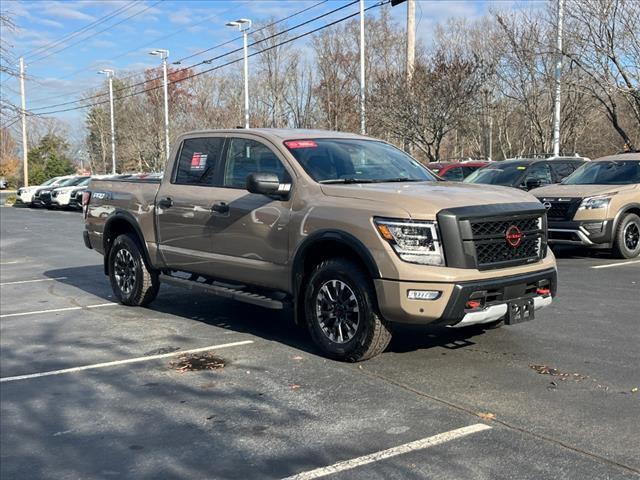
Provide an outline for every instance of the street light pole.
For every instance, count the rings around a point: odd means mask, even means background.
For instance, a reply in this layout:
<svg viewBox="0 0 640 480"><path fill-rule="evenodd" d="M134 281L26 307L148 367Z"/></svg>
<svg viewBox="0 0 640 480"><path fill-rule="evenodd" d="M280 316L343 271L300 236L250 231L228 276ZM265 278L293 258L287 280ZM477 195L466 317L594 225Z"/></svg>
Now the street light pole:
<svg viewBox="0 0 640 480"><path fill-rule="evenodd" d="M364 31L365 27L364 14L364 0L360 0L360 105L361 127L361 134L365 135L366 131L365 108L365 36Z"/></svg>
<svg viewBox="0 0 640 480"><path fill-rule="evenodd" d="M244 53L244 92L245 114L245 128L249 129L249 103L248 80L248 32L251 27L252 23L251 19L242 18L235 21L229 22L225 25L231 27L237 27L243 35Z"/></svg>
<svg viewBox="0 0 640 480"><path fill-rule="evenodd" d="M166 157L168 160L170 152L169 129L169 121L168 98L168 71L167 61L169 54L169 50L163 49L158 49L149 53L152 55L158 55L161 57L163 65L163 77L164 85L163 83L164 97L164 106L165 148Z"/></svg>
<svg viewBox="0 0 640 480"><path fill-rule="evenodd" d="M111 134L112 165L112 174L116 174L116 166L115 143L115 132L114 111L113 88L113 79L114 71L111 69L103 69L97 73L107 75L109 86L110 108Z"/></svg>
<svg viewBox="0 0 640 480"><path fill-rule="evenodd" d="M560 153L560 125L561 103L561 81L562 59L562 40L563 20L564 0L558 0L557 19L557 55L555 71L555 101L553 121L553 154L557 157Z"/></svg>
<svg viewBox="0 0 640 480"><path fill-rule="evenodd" d="M23 152L23 184L26 188L29 184L28 177L28 152L27 137L26 114L26 98L24 80L24 60L21 56L19 60L20 70L20 81L21 103L22 134Z"/></svg>

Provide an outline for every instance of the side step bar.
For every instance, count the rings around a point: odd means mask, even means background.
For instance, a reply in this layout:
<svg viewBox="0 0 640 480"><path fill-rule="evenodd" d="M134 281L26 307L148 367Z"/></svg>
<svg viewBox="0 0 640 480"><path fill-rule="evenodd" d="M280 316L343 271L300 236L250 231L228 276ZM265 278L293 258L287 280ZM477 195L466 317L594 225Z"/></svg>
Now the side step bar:
<svg viewBox="0 0 640 480"><path fill-rule="evenodd" d="M161 274L158 279L163 283L185 288L191 290L204 292L250 304L256 305L264 308L275 309L283 309L289 305L286 301L276 299L263 295L212 283L212 284L202 282L173 276L165 274Z"/></svg>

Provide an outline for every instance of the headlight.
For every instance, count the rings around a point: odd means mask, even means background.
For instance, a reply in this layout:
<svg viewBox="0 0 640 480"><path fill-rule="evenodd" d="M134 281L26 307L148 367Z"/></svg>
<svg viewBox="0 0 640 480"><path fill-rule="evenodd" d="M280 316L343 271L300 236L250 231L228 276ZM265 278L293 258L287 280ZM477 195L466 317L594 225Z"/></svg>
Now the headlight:
<svg viewBox="0 0 640 480"><path fill-rule="evenodd" d="M375 224L377 229L383 238L388 241L394 250L403 261L414 263L432 265L444 265L444 259L441 246L437 232L437 223L434 221L418 221L414 222L398 219L374 219Z"/></svg>
<svg viewBox="0 0 640 480"><path fill-rule="evenodd" d="M610 196L603 196L597 197L585 198L581 203L578 210L587 209L585 210L594 209L605 208L609 205L611 198Z"/></svg>

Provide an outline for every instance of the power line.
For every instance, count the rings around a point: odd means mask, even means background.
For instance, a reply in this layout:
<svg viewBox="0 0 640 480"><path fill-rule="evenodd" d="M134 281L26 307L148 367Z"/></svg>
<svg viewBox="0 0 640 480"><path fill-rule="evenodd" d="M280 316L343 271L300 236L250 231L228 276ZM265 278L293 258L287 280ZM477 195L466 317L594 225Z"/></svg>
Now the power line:
<svg viewBox="0 0 640 480"><path fill-rule="evenodd" d="M104 29L98 31L91 35L96 36L109 30L116 26L121 24L142 13L152 8L165 0L157 0L156 2L133 14L117 22L110 25ZM87 38L83 38L75 42L67 45L62 48L47 54L43 56L37 56L29 62L32 64L38 62L57 54L87 40Z"/></svg>
<svg viewBox="0 0 640 480"><path fill-rule="evenodd" d="M252 47L276 37L284 34L342 10L360 2L357 0L352 0L351 2L324 13L313 18L264 38L253 42L248 47ZM171 73L175 74L206 64L209 64L214 61L244 50L240 47L223 54L204 60L192 65L184 67ZM83 101L95 99L106 96L108 93L101 93L83 99L55 104L31 109L32 111L45 110L49 108L54 108L62 106L71 105ZM114 90L115 93L141 86L154 81L160 80L163 77L159 76L129 85L124 86ZM210 48L212 49L228 44L237 39L235 39L216 46ZM253 33L264 29L278 22L273 23L258 30Z"/></svg>
<svg viewBox="0 0 640 480"><path fill-rule="evenodd" d="M252 57L274 49L332 26L354 17L361 13L358 11L329 23L299 35L286 40L275 45L270 46L259 51L249 54L248 57ZM179 83L201 75L215 71L243 60L243 58L238 58L227 62L201 71L174 81L170 83ZM35 116L42 116L93 107L109 103L109 100L102 101L80 106L48 112L36 113L31 114ZM162 88L162 85L157 85L143 90L120 96L116 99L124 99ZM383 0L364 9L365 12L389 3L392 0Z"/></svg>
<svg viewBox="0 0 640 480"><path fill-rule="evenodd" d="M136 3L135 0L125 5L102 17L101 17L87 25L45 45L35 48L23 53L20 57L26 57L37 52L46 50L66 41L91 28L112 18L120 13L133 7Z"/></svg>

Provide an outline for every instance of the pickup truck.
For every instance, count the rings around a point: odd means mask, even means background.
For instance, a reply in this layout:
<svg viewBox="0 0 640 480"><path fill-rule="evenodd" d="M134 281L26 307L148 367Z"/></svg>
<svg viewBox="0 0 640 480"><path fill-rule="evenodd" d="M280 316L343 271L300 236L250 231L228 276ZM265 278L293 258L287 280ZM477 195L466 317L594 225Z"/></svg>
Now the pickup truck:
<svg viewBox="0 0 640 480"><path fill-rule="evenodd" d="M92 180L83 198L84 244L104 255L104 270L120 303L141 307L155 299L161 282L206 292L272 309L289 309L297 323L307 327L314 342L326 356L346 361L362 361L383 352L390 341L393 322L455 326L512 324L533 319L535 311L550 304L557 290L555 258L547 247L547 216L543 205L527 192L501 187L441 181L418 161L386 142L352 134L317 130L237 129L191 132L178 138L161 179Z"/></svg>

